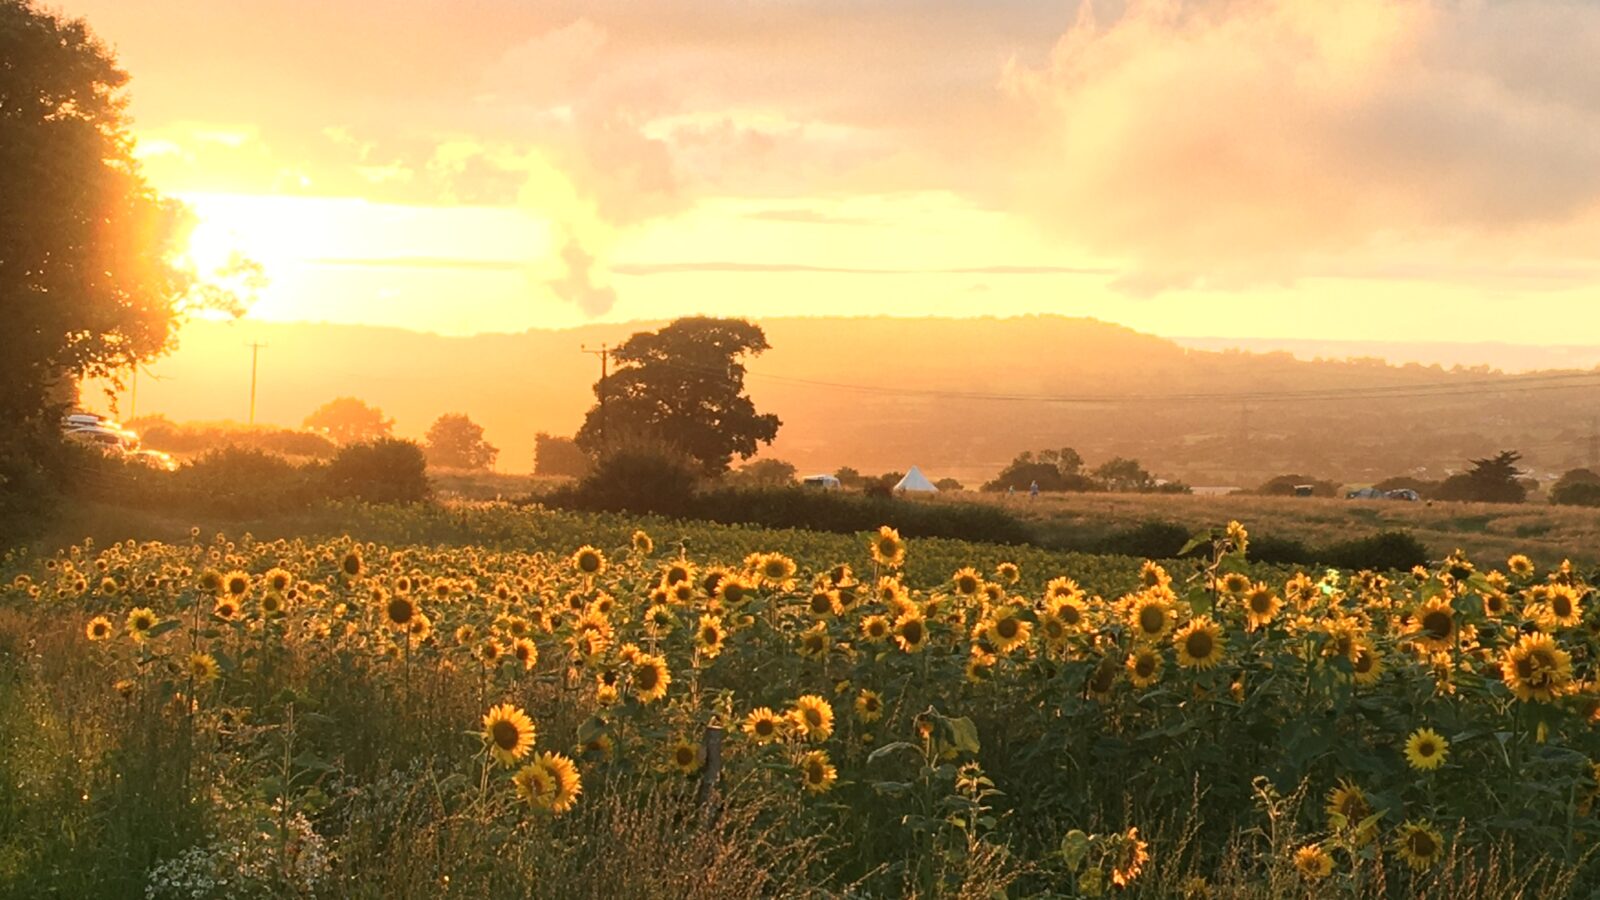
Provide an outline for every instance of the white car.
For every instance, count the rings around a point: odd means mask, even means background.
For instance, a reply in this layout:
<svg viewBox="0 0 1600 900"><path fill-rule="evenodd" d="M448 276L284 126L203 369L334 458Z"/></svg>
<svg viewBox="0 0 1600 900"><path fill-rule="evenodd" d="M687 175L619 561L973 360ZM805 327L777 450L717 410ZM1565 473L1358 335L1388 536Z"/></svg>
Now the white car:
<svg viewBox="0 0 1600 900"><path fill-rule="evenodd" d="M79 443L96 447L109 454L121 455L139 450L139 439L135 433L119 428L99 425L69 428L65 433L66 439Z"/></svg>
<svg viewBox="0 0 1600 900"><path fill-rule="evenodd" d="M178 470L178 464L171 455L161 451L146 449L139 449L128 454L128 458L132 461L139 462L161 471L172 472Z"/></svg>

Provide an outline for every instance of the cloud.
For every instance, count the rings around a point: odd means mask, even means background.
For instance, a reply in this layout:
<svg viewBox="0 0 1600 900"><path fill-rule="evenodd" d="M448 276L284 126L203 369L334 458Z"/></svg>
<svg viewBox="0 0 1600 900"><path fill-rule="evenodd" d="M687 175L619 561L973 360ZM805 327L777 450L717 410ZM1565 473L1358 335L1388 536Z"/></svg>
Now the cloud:
<svg viewBox="0 0 1600 900"><path fill-rule="evenodd" d="M568 240L560 254L565 267L565 273L546 282L547 286L560 297L574 304L589 317L597 317L609 312L616 302L616 293L613 288L599 283L594 258L576 240Z"/></svg>
<svg viewBox="0 0 1600 900"><path fill-rule="evenodd" d="M1544 0L1496 4L1418 0L1270 0L1190 3L1133 1L1122 16L1103 24L1088 3L1042 65L1011 64L1001 81L1005 91L1030 118L1010 195L1013 203L1052 230L1095 253L1129 261L1128 289L1152 292L1176 285L1237 285L1288 281L1332 259L1382 260L1396 254L1460 259L1577 250L1600 210L1600 82L1592 62L1600 53L1600 6Z"/></svg>

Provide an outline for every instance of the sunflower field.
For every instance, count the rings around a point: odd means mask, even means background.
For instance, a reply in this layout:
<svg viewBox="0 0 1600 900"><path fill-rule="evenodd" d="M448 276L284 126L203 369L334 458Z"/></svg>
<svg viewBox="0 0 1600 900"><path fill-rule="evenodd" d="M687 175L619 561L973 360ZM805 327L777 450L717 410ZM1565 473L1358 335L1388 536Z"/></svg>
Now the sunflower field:
<svg viewBox="0 0 1600 900"><path fill-rule="evenodd" d="M697 548L737 546L733 528L661 546L645 529L619 536L613 520L563 517L562 548L238 537L74 547L44 558L12 554L0 577L0 895L104 897L937 897L1235 897L1586 896L1599 888L1599 601L1571 565L1541 572L1521 556L1489 565L1458 555L1412 573L1285 572L1248 563L1248 532L1236 522L1194 538L1204 558L1180 564L1083 557L1085 571L1055 571L996 547L902 540L891 527L852 539L843 558L760 549L725 557Z"/></svg>

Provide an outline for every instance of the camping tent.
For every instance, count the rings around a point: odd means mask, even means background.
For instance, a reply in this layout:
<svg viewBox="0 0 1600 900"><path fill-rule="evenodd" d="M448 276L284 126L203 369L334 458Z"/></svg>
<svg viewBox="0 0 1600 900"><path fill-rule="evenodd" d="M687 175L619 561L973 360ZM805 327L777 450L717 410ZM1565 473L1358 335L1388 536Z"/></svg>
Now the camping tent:
<svg viewBox="0 0 1600 900"><path fill-rule="evenodd" d="M938 488L925 477L917 466L912 466L906 474L894 487L895 492L937 492Z"/></svg>

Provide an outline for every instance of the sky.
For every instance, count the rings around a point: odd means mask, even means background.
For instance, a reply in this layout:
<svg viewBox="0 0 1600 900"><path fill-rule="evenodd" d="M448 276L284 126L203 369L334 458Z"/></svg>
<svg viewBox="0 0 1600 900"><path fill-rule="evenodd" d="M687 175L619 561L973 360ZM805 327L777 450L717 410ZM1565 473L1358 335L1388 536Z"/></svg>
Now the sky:
<svg viewBox="0 0 1600 900"><path fill-rule="evenodd" d="M262 320L382 324L455 335L688 315L1089 315L1162 335L1600 344L1600 65L1600 4L1583 0L1252 0L1049 2L1038 0L411 0L59 0L62 12L86 18L132 76L129 109L144 170L158 188L188 200L199 216L191 253L206 268L241 253L261 263L269 280L249 315Z"/></svg>

